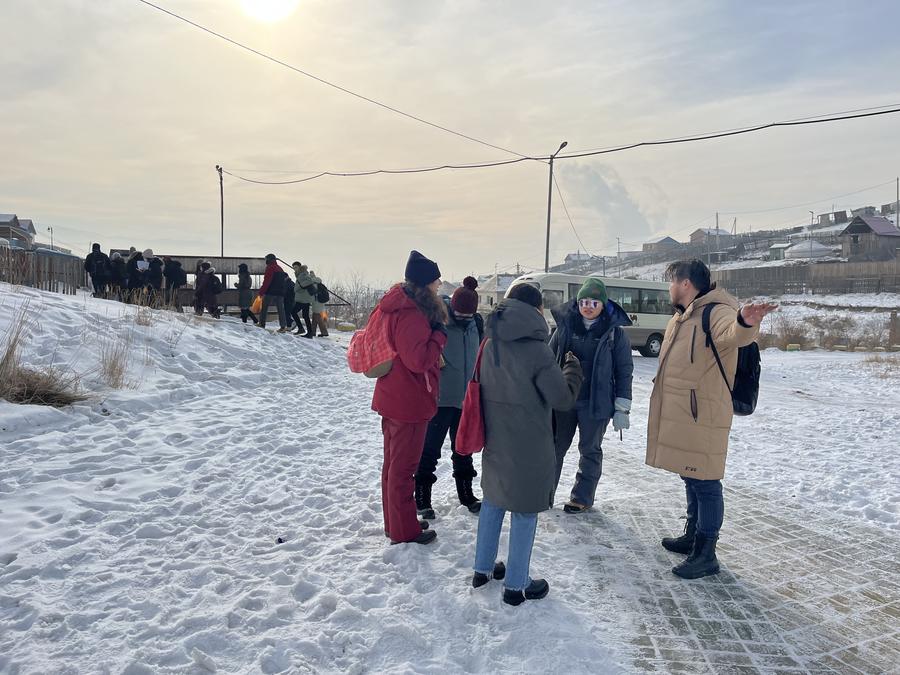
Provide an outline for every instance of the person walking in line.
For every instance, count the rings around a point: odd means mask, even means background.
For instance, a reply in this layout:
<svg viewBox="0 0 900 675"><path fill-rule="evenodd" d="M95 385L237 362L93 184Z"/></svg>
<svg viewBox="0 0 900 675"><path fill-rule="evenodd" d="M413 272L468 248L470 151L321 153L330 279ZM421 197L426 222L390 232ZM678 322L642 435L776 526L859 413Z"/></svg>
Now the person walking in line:
<svg viewBox="0 0 900 675"><path fill-rule="evenodd" d="M574 409L555 412L556 484L558 488L564 459L578 430L579 466L574 485L564 509L565 513L581 513L593 506L597 487L602 474L603 451L602 444L604 435L611 419L615 431L628 430L632 396L633 359L630 341L623 328L632 323L625 311L608 297L607 289L600 279L590 278L584 282L575 299L554 312L557 328L549 343L561 366L569 352L573 352L579 359L585 377Z"/></svg>
<svg viewBox="0 0 900 675"><path fill-rule="evenodd" d="M284 281L284 306L286 326L290 331L295 321L294 317L295 311L295 289L296 287L294 282L288 274Z"/></svg>
<svg viewBox="0 0 900 675"><path fill-rule="evenodd" d="M295 312L302 313L305 326L305 332L301 327L299 321L297 321L298 327L296 335L303 335L309 338L313 337L314 331L310 316L310 310L313 300L313 296L311 292L315 290L315 284L308 270L307 266L295 261L292 265L295 275L296 282L295 287Z"/></svg>
<svg viewBox="0 0 900 675"><path fill-rule="evenodd" d="M146 287L148 298L148 305L152 307L158 307L162 301L163 269L163 262L153 253L152 249L147 249L143 255L148 264L146 276Z"/></svg>
<svg viewBox="0 0 900 675"><path fill-rule="evenodd" d="M385 533L393 543L411 542L427 545L436 539L436 533L417 518L414 496L414 475L419 464L428 422L436 414L441 353L447 341L447 312L444 304L437 294L440 283L440 271L437 264L417 251L411 251L405 270L405 281L392 287L379 303L376 310L384 314L387 327L387 338L397 354L388 373L377 380L372 405L373 410L381 415L384 441L384 459L381 484Z"/></svg>
<svg viewBox="0 0 900 675"><path fill-rule="evenodd" d="M106 287L110 277L110 258L102 252L100 243L93 243L91 253L86 256L84 263L84 270L89 274L94 291L92 297L105 297L107 292Z"/></svg>
<svg viewBox="0 0 900 675"><path fill-rule="evenodd" d="M462 411L462 406L468 383L472 379L480 341L474 317L478 301L476 290L477 282L473 277L465 277L462 287L456 289L447 303L449 318L447 326L447 342L443 351L443 365L441 369L439 395L437 412L428 425L421 458L415 477L415 493L416 505L419 516L427 520L436 518L432 503L432 488L436 480L436 467L441 455L441 450L449 431L451 446L451 457L459 502L473 513L478 513L482 503L473 495L472 482L477 475L471 455L461 455L456 452L456 438Z"/></svg>
<svg viewBox="0 0 900 675"><path fill-rule="evenodd" d="M238 280L234 285L239 294L239 305L241 313L241 319L243 323L247 323L248 318L252 320L254 324L258 324L258 319L251 310L253 300L252 287L252 279L247 264L241 263L238 268Z"/></svg>
<svg viewBox="0 0 900 675"><path fill-rule="evenodd" d="M486 337L479 375L485 434L485 445L482 456L482 505L480 510L472 586L483 587L491 578L504 579L503 601L511 605L546 597L550 586L546 580L529 578L530 561L539 513L552 507L556 467L552 424L553 410L572 407L583 383L579 358L570 353L561 369L548 345L549 329L543 313L541 292L534 286L522 283L512 288L507 299L498 304L486 321ZM511 512L509 547L506 565L497 561L500 534L506 511Z"/></svg>
<svg viewBox="0 0 900 675"><path fill-rule="evenodd" d="M196 316L202 316L204 308L215 318L220 318L220 313L217 296L221 289L221 282L215 274L215 270L208 261L203 261L199 267L199 273L196 280L195 299L195 305L194 307Z"/></svg>
<svg viewBox="0 0 900 675"><path fill-rule="evenodd" d="M187 282L187 275L180 261L174 260L167 256L163 258L164 264L163 271L163 275L165 279L165 302L168 307L181 313L182 309L179 297L179 291Z"/></svg>
<svg viewBox="0 0 900 675"><path fill-rule="evenodd" d="M671 571L679 577L691 579L717 574L720 569L715 547L725 517L722 489L729 435L733 417L731 389L736 370L739 348L750 344L758 337L760 321L777 306L765 303L741 306L735 298L712 283L708 267L700 259L672 263L666 271L671 299L677 313L668 323L659 357L658 369L650 399L646 460L647 465L679 474L684 482L687 504L687 521L683 536L662 539L662 546L671 551L690 556ZM704 313L707 317L711 340L721 359L725 376L720 370L704 330Z"/></svg>
<svg viewBox="0 0 900 675"><path fill-rule="evenodd" d="M127 280L126 263L122 256L119 252L114 252L111 257L110 261L109 292L111 296L121 302L125 301L125 292L127 288Z"/></svg>
<svg viewBox="0 0 900 675"><path fill-rule="evenodd" d="M325 304L328 300L323 298L323 291L324 285L321 279L316 275L314 271L310 270L309 274L316 290L312 295L312 300L310 312L312 316L313 332L314 337L317 327L321 337L328 337L329 335L327 324Z"/></svg>
<svg viewBox="0 0 900 675"><path fill-rule="evenodd" d="M258 292L259 297L262 297L262 306L258 325L262 328L266 327L269 306L275 305L277 311L280 328L277 332L283 333L288 331L285 317L284 298L284 285L288 277L278 264L276 255L270 253L265 256L266 268L263 283Z"/></svg>
<svg viewBox="0 0 900 675"><path fill-rule="evenodd" d="M134 304L142 304L144 297L146 271L149 266L141 253L132 247L126 265L127 287L127 302Z"/></svg>

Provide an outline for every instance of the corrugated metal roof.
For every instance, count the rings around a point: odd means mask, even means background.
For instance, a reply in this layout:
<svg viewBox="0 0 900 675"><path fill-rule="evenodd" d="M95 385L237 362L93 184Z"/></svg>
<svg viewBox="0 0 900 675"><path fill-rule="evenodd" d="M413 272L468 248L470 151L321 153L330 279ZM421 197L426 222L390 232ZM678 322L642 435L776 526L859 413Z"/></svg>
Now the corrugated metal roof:
<svg viewBox="0 0 900 675"><path fill-rule="evenodd" d="M855 216L842 232L842 234L855 225L863 223L874 233L880 236L900 237L900 229L894 226L893 222L886 218L879 216Z"/></svg>

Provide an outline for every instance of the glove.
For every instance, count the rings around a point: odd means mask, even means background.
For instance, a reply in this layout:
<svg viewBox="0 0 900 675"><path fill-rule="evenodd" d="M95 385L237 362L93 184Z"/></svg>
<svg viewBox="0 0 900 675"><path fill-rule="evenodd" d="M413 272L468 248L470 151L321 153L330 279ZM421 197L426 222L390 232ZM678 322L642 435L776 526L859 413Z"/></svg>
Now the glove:
<svg viewBox="0 0 900 675"><path fill-rule="evenodd" d="M615 398L615 410L613 418L613 427L615 431L625 430L630 428L630 418L631 400L622 398Z"/></svg>

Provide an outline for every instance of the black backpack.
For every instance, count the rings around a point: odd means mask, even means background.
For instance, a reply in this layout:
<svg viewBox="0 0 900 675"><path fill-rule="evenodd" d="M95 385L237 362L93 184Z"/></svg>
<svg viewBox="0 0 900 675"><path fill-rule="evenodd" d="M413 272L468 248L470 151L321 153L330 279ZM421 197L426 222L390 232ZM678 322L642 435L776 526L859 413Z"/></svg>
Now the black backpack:
<svg viewBox="0 0 900 675"><path fill-rule="evenodd" d="M316 298L319 303L326 303L330 301L330 294L326 286L322 283L317 283L318 288L316 294Z"/></svg>
<svg viewBox="0 0 900 675"><path fill-rule="evenodd" d="M223 290L223 286L221 281L217 275L211 275L210 284L211 290L213 294L220 294Z"/></svg>
<svg viewBox="0 0 900 675"><path fill-rule="evenodd" d="M704 307L702 315L702 328L706 336L706 346L711 348L722 376L731 394L734 414L740 416L747 416L752 414L755 410L757 403L761 370L761 360L759 348L756 342L738 349L738 355L733 387L729 386L729 382L711 334L710 317L713 309L718 303L710 303Z"/></svg>

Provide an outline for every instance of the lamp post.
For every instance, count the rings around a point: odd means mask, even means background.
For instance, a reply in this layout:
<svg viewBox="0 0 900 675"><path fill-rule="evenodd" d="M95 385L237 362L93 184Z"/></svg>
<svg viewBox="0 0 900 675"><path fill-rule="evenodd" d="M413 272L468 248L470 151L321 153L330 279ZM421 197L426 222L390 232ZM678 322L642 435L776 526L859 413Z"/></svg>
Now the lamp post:
<svg viewBox="0 0 900 675"><path fill-rule="evenodd" d="M549 161L549 180L548 197L547 220L546 236L545 255L545 273L549 271L549 255L550 233L551 211L553 183L553 165L555 157L561 150L567 146L567 141L563 141L560 145L556 152L551 155Z"/></svg>
<svg viewBox="0 0 900 675"><path fill-rule="evenodd" d="M221 228L220 241L221 249L220 254L223 259L224 257L224 202L223 179L223 169L220 165L216 165L216 169L219 175L220 189L220 224Z"/></svg>
<svg viewBox="0 0 900 675"><path fill-rule="evenodd" d="M51 250L55 250L54 245L53 231L53 227L48 225L47 230L49 231L51 240Z"/></svg>

